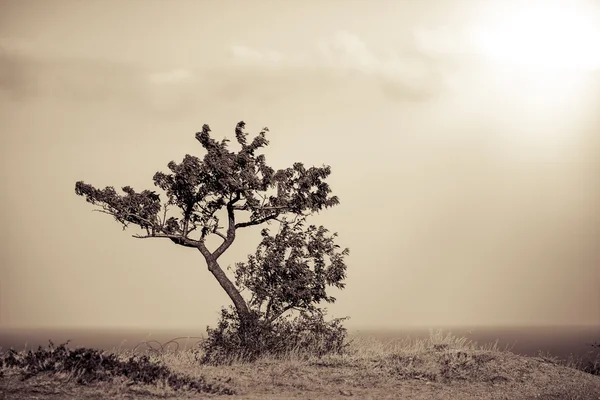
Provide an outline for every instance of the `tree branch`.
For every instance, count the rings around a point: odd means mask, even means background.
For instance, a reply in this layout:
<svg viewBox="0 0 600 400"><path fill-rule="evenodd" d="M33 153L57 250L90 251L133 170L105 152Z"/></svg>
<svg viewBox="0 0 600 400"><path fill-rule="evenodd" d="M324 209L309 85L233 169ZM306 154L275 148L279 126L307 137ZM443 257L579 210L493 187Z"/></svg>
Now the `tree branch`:
<svg viewBox="0 0 600 400"><path fill-rule="evenodd" d="M226 241L227 239L227 237L222 233L215 230L214 232L213 230L213 233L220 237L224 240Z"/></svg>
<svg viewBox="0 0 600 400"><path fill-rule="evenodd" d="M227 234L223 242L212 254L215 260L226 251L233 242L235 238L235 229L236 231L234 204L241 199L241 193L237 190L235 197L227 203L228 221L228 225Z"/></svg>
<svg viewBox="0 0 600 400"><path fill-rule="evenodd" d="M211 254L210 252L203 241L200 241L197 247L197 248L200 252L205 258L206 262L207 260L207 263L211 256Z"/></svg>
<svg viewBox="0 0 600 400"><path fill-rule="evenodd" d="M284 313L291 309L295 309L299 311L300 311L297 307L292 305L287 305L289 306L284 307L282 311L278 314L270 319L269 322L272 322L276 320L281 317Z"/></svg>
<svg viewBox="0 0 600 400"><path fill-rule="evenodd" d="M168 208L167 204L164 204L164 209L162 222L159 217L160 227L161 232L164 228L167 218L166 218L168 210Z"/></svg>
<svg viewBox="0 0 600 400"><path fill-rule="evenodd" d="M200 242L179 235L159 234L144 236L136 235L132 235L132 237L140 239L151 238L167 238L171 240L177 244L181 245L185 247L190 247L197 248Z"/></svg>
<svg viewBox="0 0 600 400"><path fill-rule="evenodd" d="M153 222L139 216L139 215L132 213L127 213L122 215L122 217L132 216L142 221L147 223L151 226L155 226L157 222ZM109 211L105 209L101 210L100 209L91 210L94 212L99 212L107 214L112 216L116 218L121 217L121 215L117 215L117 213ZM130 223L129 221L125 221L121 223L126 226Z"/></svg>
<svg viewBox="0 0 600 400"><path fill-rule="evenodd" d="M184 221L183 232L182 236L187 236L188 232L189 223L190 219L191 209L193 206L192 204L192 207L188 206L184 213Z"/></svg>
<svg viewBox="0 0 600 400"><path fill-rule="evenodd" d="M240 191L236 191L236 193L235 197L228 203L228 207L230 204L232 207L235 203L241 199L241 193Z"/></svg>
<svg viewBox="0 0 600 400"><path fill-rule="evenodd" d="M272 215L258 219L257 220L238 223L235 226L235 228L241 228L261 224L270 220L274 220L278 217L279 213L277 213Z"/></svg>
<svg viewBox="0 0 600 400"><path fill-rule="evenodd" d="M171 240L175 243L182 246L187 247L197 248L199 244L199 241L189 239L185 233L181 235L175 235L162 233L156 234L154 229L158 229L159 232L164 232L164 220L160 227L159 224L140 217L137 215L132 213L128 213L123 216L133 216L141 221L146 222L153 228L152 234L149 232L148 227L139 227L146 230L147 236L136 235L132 235L132 237L140 239L149 238L167 238ZM107 214L116 217L115 213L109 211L96 209L95 211ZM129 225L126 220L122 225L127 226ZM194 230L195 226L187 232L188 233Z"/></svg>

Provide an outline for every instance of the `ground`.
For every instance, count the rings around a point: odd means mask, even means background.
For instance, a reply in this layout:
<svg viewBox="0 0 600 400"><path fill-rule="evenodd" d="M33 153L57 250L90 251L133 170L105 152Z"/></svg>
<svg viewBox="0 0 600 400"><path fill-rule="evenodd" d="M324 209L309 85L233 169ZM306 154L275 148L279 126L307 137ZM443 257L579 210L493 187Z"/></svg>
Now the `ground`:
<svg viewBox="0 0 600 400"><path fill-rule="evenodd" d="M88 400L97 399L205 399L314 399L433 399L493 399L600 400L600 376L595 376L561 364L550 358L521 356L489 346L481 348L470 344L464 340L447 336L386 348L371 344L360 343L347 355L304 358L292 355L284 359L264 358L254 363L235 362L231 365L211 366L199 365L191 352L161 355L162 361L174 371L203 380L217 389L226 389L235 393L219 395L172 389L163 383L148 385L133 384L127 379L92 384L85 386L79 385L67 374L39 374L23 382L19 371L4 368L4 375L0 380L0 399L25 399L55 400L73 398Z"/></svg>

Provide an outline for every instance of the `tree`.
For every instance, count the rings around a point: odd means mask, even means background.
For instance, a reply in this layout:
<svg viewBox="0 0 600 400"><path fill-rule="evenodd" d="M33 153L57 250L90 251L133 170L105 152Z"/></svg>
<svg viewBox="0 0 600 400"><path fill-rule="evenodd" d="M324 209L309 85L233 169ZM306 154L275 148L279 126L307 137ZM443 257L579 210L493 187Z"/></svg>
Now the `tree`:
<svg viewBox="0 0 600 400"><path fill-rule="evenodd" d="M238 330L247 341L259 322L270 327L293 310L309 314L322 312L316 305L322 301L332 303L336 299L326 294L327 285L343 289L347 269L343 258L349 254L348 248L342 250L334 241L337 234L330 235L324 227L306 226L306 218L312 214L339 204L338 197L330 195L331 190L325 179L332 173L329 166L305 168L302 163L294 163L292 167L276 171L266 164L265 154L257 155L258 151L268 145L265 128L249 142L244 122L240 121L235 128L235 136L241 148L238 152L229 150L227 138L219 142L211 138L209 125L205 125L195 136L206 152L202 159L187 154L179 165L172 160L168 165L170 173L157 172L153 178L154 184L166 193L167 200L163 204L157 192L146 190L138 193L128 186L122 187L122 196L112 187L98 189L79 180L75 186L76 194L85 197L87 202L100 207L96 210L113 216L125 229L131 225L139 227L143 233L132 235L140 239L167 239L180 246L196 249L201 253L209 270L232 301L239 324ZM273 235L267 227L261 231L262 239L255 254L249 256L247 263L237 263L234 272L235 282L229 278L219 263L219 258L234 242L237 231L251 226L268 225L273 222L279 222L279 230ZM206 245L206 240L212 235L219 237L220 243L212 252ZM170 215L172 207L180 210L176 216ZM226 228L219 226L222 218L227 220ZM247 290L250 295L245 297L241 294ZM224 311L223 318L232 317Z"/></svg>

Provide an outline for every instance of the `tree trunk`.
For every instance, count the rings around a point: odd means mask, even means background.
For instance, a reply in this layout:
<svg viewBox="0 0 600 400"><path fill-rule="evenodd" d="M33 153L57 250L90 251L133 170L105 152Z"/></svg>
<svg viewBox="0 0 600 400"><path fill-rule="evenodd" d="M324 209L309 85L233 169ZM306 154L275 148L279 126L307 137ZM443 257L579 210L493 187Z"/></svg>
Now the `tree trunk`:
<svg viewBox="0 0 600 400"><path fill-rule="evenodd" d="M240 292L227 276L222 269L216 260L207 260L209 270L217 280L232 301L240 318L240 321L244 322L246 320L250 317L250 312L248 307Z"/></svg>
<svg viewBox="0 0 600 400"><path fill-rule="evenodd" d="M255 329L257 321L246 303L237 287L231 281L214 258L210 256L206 258L209 270L217 280L234 304L240 323L240 327L238 334L244 349L252 354L257 350L254 342L256 330Z"/></svg>

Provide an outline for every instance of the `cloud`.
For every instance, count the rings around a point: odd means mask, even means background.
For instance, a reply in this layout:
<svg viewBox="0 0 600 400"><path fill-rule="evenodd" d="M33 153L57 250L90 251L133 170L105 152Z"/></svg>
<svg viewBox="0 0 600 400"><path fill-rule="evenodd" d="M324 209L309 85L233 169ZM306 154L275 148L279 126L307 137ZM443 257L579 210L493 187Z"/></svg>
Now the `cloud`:
<svg viewBox="0 0 600 400"><path fill-rule="evenodd" d="M95 101L93 102L111 101L115 98L133 100L144 84L141 78L142 71L139 67L122 63L115 63L104 60L94 60L64 57L45 57L32 54L25 54L14 52L6 52L0 56L0 91L11 100L25 100L42 97L79 102Z"/></svg>
<svg viewBox="0 0 600 400"><path fill-rule="evenodd" d="M111 104L121 108L139 112L183 110L197 88L199 83L193 71L183 68L177 68L165 71L157 71L141 65L100 59L93 59L38 52L31 46L6 46L0 53L0 99L18 102L41 99L49 99L53 101L65 101L72 104L89 105Z"/></svg>
<svg viewBox="0 0 600 400"><path fill-rule="evenodd" d="M89 103L107 102L129 106L142 112L153 111L184 113L199 107L213 107L214 99L240 105L249 102L266 107L284 101L297 104L318 95L322 101L336 102L349 96L358 101L370 102L380 96L384 99L401 102L410 101L425 101L439 94L444 88L446 78L440 68L441 61L433 59L420 48L427 39L424 34L407 45L390 48L375 46L354 33L347 31L339 31L333 35L316 41L304 49L289 48L285 49L261 48L238 44L230 47L229 57L208 56L212 64L184 66L161 70L148 65L78 57L74 57L64 50L54 54L35 42L17 42L0 38L0 45L5 50L0 53L0 96L16 99L24 99L42 96Z"/></svg>
<svg viewBox="0 0 600 400"><path fill-rule="evenodd" d="M408 99L427 98L431 96L438 90L441 76L426 57L419 57L416 52L411 55L403 54L397 51L378 52L357 35L348 31L339 31L331 37L315 42L310 50L302 53L286 52L277 51L273 49L261 49L240 45L232 46L231 55L236 65L252 68L265 68L271 70L289 70L297 74L301 74L303 70L312 73L319 71L324 75L346 74L348 80L367 78L380 87L383 93L396 99Z"/></svg>

